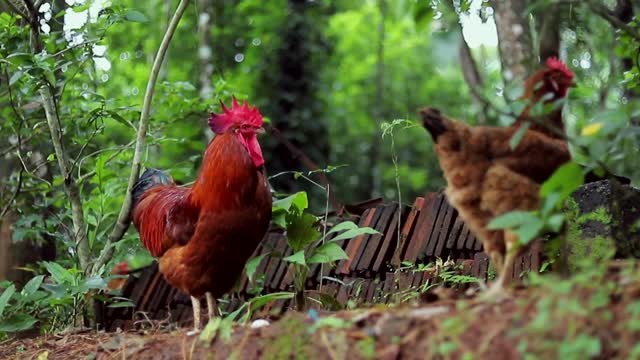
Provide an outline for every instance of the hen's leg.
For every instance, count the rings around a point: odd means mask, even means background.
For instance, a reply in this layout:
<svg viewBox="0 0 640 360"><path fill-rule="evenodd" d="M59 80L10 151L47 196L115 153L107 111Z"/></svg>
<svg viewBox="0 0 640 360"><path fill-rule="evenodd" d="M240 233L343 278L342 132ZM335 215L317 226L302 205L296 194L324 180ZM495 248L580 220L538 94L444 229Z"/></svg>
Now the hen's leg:
<svg viewBox="0 0 640 360"><path fill-rule="evenodd" d="M208 314L209 320L210 320L218 314L220 314L219 310L217 307L216 299L214 298L210 292L206 292L205 294L207 305Z"/></svg>
<svg viewBox="0 0 640 360"><path fill-rule="evenodd" d="M193 335L199 333L201 329L201 307L200 300L192 296L191 295L191 299L193 312L194 330L188 332L187 335Z"/></svg>

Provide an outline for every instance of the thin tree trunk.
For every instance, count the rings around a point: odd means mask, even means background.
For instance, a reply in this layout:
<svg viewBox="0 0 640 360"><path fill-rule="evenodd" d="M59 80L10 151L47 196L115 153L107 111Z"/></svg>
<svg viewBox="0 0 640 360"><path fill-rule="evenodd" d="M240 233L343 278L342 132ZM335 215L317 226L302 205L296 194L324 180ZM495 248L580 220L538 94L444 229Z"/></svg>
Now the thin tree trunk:
<svg viewBox="0 0 640 360"><path fill-rule="evenodd" d="M484 86L482 77L481 76L476 63L472 55L471 51L461 32L461 36L459 52L459 58L462 70L463 76L470 90L473 101L483 110L478 115L478 124L486 124L487 120L487 116L488 104L484 101L484 97L482 95L482 90Z"/></svg>
<svg viewBox="0 0 640 360"><path fill-rule="evenodd" d="M137 181L139 177L144 149L144 144L148 125L150 117L151 104L160 69L172 38L179 22L189 3L189 0L181 0L173 16L165 33L154 61L149 78L146 90L136 138L136 144L133 157L131 171L125 196L115 225L107 240L105 245L100 255L93 265L92 271L95 275L111 258L113 254L113 243L122 239L130 224L133 205L131 196L133 187Z"/></svg>
<svg viewBox="0 0 640 360"><path fill-rule="evenodd" d="M495 11L495 19L497 30L499 45L499 50L502 67L502 75L506 86L519 83L528 76L535 62L533 59L533 51L529 21L526 11L527 5L527 0L495 0L491 3Z"/></svg>
<svg viewBox="0 0 640 360"><path fill-rule="evenodd" d="M544 64L548 58L553 57L559 58L560 48L560 36L561 16L565 7L561 4L554 4L545 9L544 16L538 16L542 21L539 32L539 63Z"/></svg>
<svg viewBox="0 0 640 360"><path fill-rule="evenodd" d="M87 272L89 265L90 253L89 242L87 236L82 203L80 197L80 191L75 179L72 175L72 165L64 150L62 142L62 131L55 103L54 94L51 90L55 88L56 84L50 84L46 83L38 91L42 99L42 102L55 153L63 180L63 184L65 192L69 198L71 208L73 228L73 236L79 263L83 272ZM30 43L33 53L37 54L42 52L43 46L39 33L38 14L38 10L34 6L32 2L27 0L24 3L28 10L31 33Z"/></svg>
<svg viewBox="0 0 640 360"><path fill-rule="evenodd" d="M201 99L206 100L210 98L213 91L212 78L214 68L213 64L212 37L211 32L213 8L212 2L208 0L199 0L198 3L199 14L198 23L198 35L199 41L198 56L200 61L199 78L199 94Z"/></svg>

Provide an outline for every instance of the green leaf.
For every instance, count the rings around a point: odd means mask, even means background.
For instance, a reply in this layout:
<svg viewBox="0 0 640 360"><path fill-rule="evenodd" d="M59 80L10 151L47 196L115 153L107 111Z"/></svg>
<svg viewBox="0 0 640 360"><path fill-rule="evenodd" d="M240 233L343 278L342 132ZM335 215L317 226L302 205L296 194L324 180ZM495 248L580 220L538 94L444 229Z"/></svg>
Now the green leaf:
<svg viewBox="0 0 640 360"><path fill-rule="evenodd" d="M86 279L83 284L83 287L87 289L101 289L105 288L107 284L104 279L97 275L95 275L91 277Z"/></svg>
<svg viewBox="0 0 640 360"><path fill-rule="evenodd" d="M11 333L26 330L32 328L33 326L38 320L30 315L24 314L15 314L0 321L0 332L7 332Z"/></svg>
<svg viewBox="0 0 640 360"><path fill-rule="evenodd" d="M283 260L286 261L301 265L306 266L304 250L301 250L289 256L284 258Z"/></svg>
<svg viewBox="0 0 640 360"><path fill-rule="evenodd" d="M288 217L287 236L288 243L294 251L299 251L303 249L312 242L320 238L320 234L317 229L316 222L317 224L317 218L310 214L304 213L299 216L295 215L291 215Z"/></svg>
<svg viewBox="0 0 640 360"><path fill-rule="evenodd" d="M57 263L53 262L43 262L44 266L51 275L56 282L60 284L74 284L74 277L71 272L61 266Z"/></svg>
<svg viewBox="0 0 640 360"><path fill-rule="evenodd" d="M528 243L532 240L539 236L541 231L545 227L543 222L540 218L533 217L528 221L524 223L520 226L513 230L516 235L517 233L519 243L523 244L523 245Z"/></svg>
<svg viewBox="0 0 640 360"><path fill-rule="evenodd" d="M348 256L344 250L338 245L334 242L330 242L320 246L314 250L312 256L306 261L310 264L315 263L329 263L340 260L344 259L348 259Z"/></svg>
<svg viewBox="0 0 640 360"><path fill-rule="evenodd" d="M0 296L0 317L1 317L7 304L15 292L15 286L12 284L6 289L4 291Z"/></svg>
<svg viewBox="0 0 640 360"><path fill-rule="evenodd" d="M43 281L44 277L43 275L39 275L34 277L26 284L25 285L21 291L21 294L26 297L27 297L33 294L39 288Z"/></svg>
<svg viewBox="0 0 640 360"><path fill-rule="evenodd" d="M52 86L56 86L56 78L52 70L48 69L43 69L45 77L48 83Z"/></svg>
<svg viewBox="0 0 640 360"><path fill-rule="evenodd" d="M246 263L245 268L246 274L249 281L253 282L253 276L254 276L257 269L257 268L267 254L266 253L255 257L250 260Z"/></svg>
<svg viewBox="0 0 640 360"><path fill-rule="evenodd" d="M565 219L565 218L564 214L556 214L551 216L547 219L548 228L549 227L551 231L558 232L559 232L562 226Z"/></svg>
<svg viewBox="0 0 640 360"><path fill-rule="evenodd" d="M358 225L351 221L344 221L332 227L332 228L326 233L329 234L340 231L351 230L358 228Z"/></svg>
<svg viewBox="0 0 640 360"><path fill-rule="evenodd" d="M213 340L217 333L223 320L221 317L215 317L210 320L202 331L199 337L201 341L209 342Z"/></svg>
<svg viewBox="0 0 640 360"><path fill-rule="evenodd" d="M252 310L256 310L260 308L266 304L272 301L283 299L290 299L294 297L294 292L276 292L256 297L250 300Z"/></svg>
<svg viewBox="0 0 640 360"><path fill-rule="evenodd" d="M523 211L512 211L496 217L491 220L487 227L492 230L511 228L518 226L530 221L537 220L537 217L529 212Z"/></svg>
<svg viewBox="0 0 640 360"><path fill-rule="evenodd" d="M149 21L148 20L146 16L140 12L136 10L129 10L125 13L124 18L127 20L133 22L145 23Z"/></svg>
<svg viewBox="0 0 640 360"><path fill-rule="evenodd" d="M368 227L359 227L359 228L348 230L338 235L331 240L332 241L336 241L346 239L350 239L357 236L364 234L379 234L381 233L372 228Z"/></svg>
<svg viewBox="0 0 640 360"><path fill-rule="evenodd" d="M516 148L521 141L526 132L530 127L531 123L527 121L523 123L513 135L510 140L509 143L510 147L512 150L516 149Z"/></svg>
<svg viewBox="0 0 640 360"><path fill-rule="evenodd" d="M287 212L291 211L290 210L291 206L295 206L299 211L305 210L308 206L308 200L306 192L301 191L282 199L277 200L273 202L273 207L274 211L281 209Z"/></svg>
<svg viewBox="0 0 640 360"><path fill-rule="evenodd" d="M549 196L553 192L560 192L559 202L563 200L584 183L584 175L582 171L581 166L572 161L561 165L548 180L544 183L540 189L540 195L543 197Z"/></svg>
<svg viewBox="0 0 640 360"><path fill-rule="evenodd" d="M108 307L113 308L120 308L131 307L135 307L135 305L133 302L129 301L120 301L120 302L109 304Z"/></svg>
<svg viewBox="0 0 640 360"><path fill-rule="evenodd" d="M17 72L13 73L9 80L9 86L11 86L15 83L22 77L23 73L22 71L15 71Z"/></svg>

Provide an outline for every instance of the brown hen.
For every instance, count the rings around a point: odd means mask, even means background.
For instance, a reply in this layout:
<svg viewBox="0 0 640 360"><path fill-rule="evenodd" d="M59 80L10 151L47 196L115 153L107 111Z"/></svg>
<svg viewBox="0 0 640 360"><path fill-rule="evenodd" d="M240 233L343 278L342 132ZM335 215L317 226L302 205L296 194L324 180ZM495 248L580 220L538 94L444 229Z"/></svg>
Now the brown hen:
<svg viewBox="0 0 640 360"><path fill-rule="evenodd" d="M503 294L504 287L510 279L515 259L522 249L518 244L517 236L509 231L488 229L487 225L495 217L511 211L525 211L537 209L539 205L539 190L541 183L548 179L559 166L569 161L571 157L566 141L557 136L557 132L546 127L563 130L559 108L553 111L526 131L517 146L513 150L509 142L522 123L529 120L529 110L539 101L552 102L566 96L568 87L572 86L573 74L557 59L547 61L547 68L535 74L525 84L525 96L529 97L530 102L514 125L505 128L485 126L472 127L462 122L449 119L436 109L428 108L421 111L422 123L432 136L436 152L448 186L445 191L446 196L475 235L481 240L485 251L490 257L500 277L486 296L491 297Z"/></svg>

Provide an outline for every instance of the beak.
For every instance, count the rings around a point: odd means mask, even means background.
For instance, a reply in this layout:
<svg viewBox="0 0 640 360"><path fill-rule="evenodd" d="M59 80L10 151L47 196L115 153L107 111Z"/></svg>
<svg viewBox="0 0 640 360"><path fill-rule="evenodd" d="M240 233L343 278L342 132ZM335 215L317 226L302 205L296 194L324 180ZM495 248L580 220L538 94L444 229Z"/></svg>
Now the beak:
<svg viewBox="0 0 640 360"><path fill-rule="evenodd" d="M262 134L266 133L265 129L263 127L259 127L257 128L256 129L256 134Z"/></svg>

